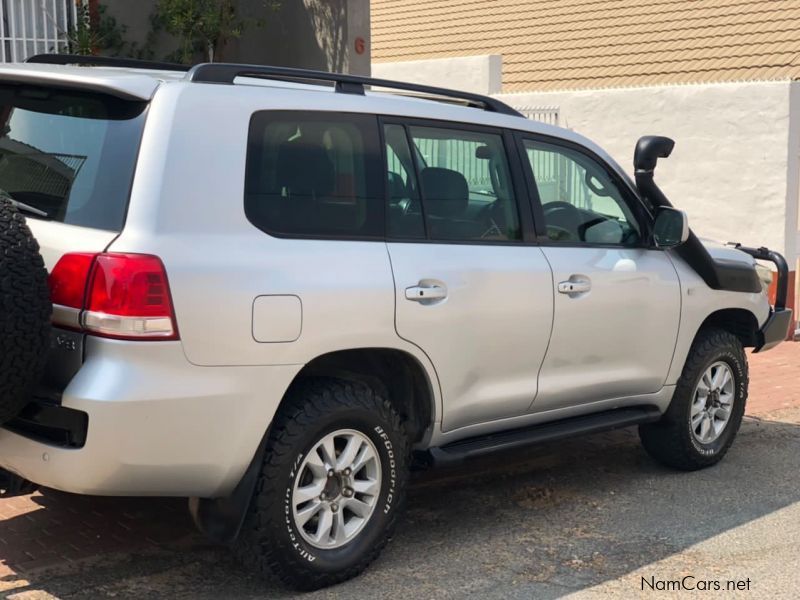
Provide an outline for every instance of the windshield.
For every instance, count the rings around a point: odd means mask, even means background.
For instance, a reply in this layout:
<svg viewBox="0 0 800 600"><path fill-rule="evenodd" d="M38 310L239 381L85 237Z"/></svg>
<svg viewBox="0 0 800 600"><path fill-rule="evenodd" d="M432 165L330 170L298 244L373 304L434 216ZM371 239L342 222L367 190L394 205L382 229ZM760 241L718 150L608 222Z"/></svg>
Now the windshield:
<svg viewBox="0 0 800 600"><path fill-rule="evenodd" d="M146 103L125 101L104 95L25 86L0 86L0 120L2 127L0 138L0 195L7 196L32 210L26 210L26 215L81 226L114 231L122 230L143 126Z"/></svg>

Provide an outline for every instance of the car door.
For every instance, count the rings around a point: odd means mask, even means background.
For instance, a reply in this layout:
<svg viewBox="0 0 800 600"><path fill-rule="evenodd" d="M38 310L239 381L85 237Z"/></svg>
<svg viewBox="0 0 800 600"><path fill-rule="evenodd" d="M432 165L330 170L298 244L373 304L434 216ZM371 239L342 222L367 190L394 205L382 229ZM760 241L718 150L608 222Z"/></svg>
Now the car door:
<svg viewBox="0 0 800 600"><path fill-rule="evenodd" d="M518 155L513 153L513 137L498 130L449 124L385 119L383 123L387 165L387 244L396 286L396 328L398 335L420 347L435 365L443 399L443 430L447 431L474 424L526 414L537 392L537 376L550 336L553 311L552 274L541 250L534 242L529 202L517 202L527 196Z"/></svg>
<svg viewBox="0 0 800 600"><path fill-rule="evenodd" d="M668 373L678 333L681 301L678 275L667 253L650 245L650 216L631 189L601 160L580 147L548 138L520 136L520 147L531 186L535 190L534 207L544 254L553 271L555 300L553 329L549 347L539 377L539 393L531 409L536 412L610 399L657 392L662 388Z"/></svg>

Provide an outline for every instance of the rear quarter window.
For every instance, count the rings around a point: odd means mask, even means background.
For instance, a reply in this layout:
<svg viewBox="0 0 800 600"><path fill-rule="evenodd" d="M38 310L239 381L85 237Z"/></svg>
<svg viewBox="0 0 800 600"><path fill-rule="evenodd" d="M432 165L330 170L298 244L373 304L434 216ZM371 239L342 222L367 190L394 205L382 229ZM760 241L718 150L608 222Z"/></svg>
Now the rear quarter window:
<svg viewBox="0 0 800 600"><path fill-rule="evenodd" d="M0 140L0 193L45 212L48 219L74 225L119 232L123 227L135 165L141 139L147 103L126 101L99 94L82 93L41 87L17 86L0 86L0 118L3 124Z"/></svg>
<svg viewBox="0 0 800 600"><path fill-rule="evenodd" d="M326 237L350 239L382 239L384 232L384 192L377 122L375 116L285 111L263 111L255 114L251 120L249 132L245 192L245 211L248 218L256 227L270 234L294 237Z"/></svg>

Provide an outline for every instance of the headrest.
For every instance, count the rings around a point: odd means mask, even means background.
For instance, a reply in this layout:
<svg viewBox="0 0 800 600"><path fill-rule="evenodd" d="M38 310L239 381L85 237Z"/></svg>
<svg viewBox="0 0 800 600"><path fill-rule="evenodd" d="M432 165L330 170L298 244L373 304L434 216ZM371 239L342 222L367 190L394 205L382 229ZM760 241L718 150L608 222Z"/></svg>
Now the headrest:
<svg viewBox="0 0 800 600"><path fill-rule="evenodd" d="M330 194L334 188L335 178L335 172L334 167L325 149L321 143L305 142L302 137L281 144L278 150L277 162L278 186L282 188L287 188L290 195L313 195L318 196Z"/></svg>
<svg viewBox="0 0 800 600"><path fill-rule="evenodd" d="M466 179L461 173L449 169L434 167L428 167L421 170L420 177L425 198L425 209L427 213L435 217L454 218L462 216L468 205L469 199L469 187Z"/></svg>
<svg viewBox="0 0 800 600"><path fill-rule="evenodd" d="M406 185L400 175L394 172L390 171L388 173L388 178L389 196L390 200L394 200L406 198L408 197L408 193Z"/></svg>

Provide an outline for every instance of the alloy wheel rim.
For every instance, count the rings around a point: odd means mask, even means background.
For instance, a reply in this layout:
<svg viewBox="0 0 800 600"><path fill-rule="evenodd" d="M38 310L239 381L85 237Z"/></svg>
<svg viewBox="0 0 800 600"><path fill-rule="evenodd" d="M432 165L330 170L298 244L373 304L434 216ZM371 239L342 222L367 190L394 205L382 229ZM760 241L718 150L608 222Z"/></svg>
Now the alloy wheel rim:
<svg viewBox="0 0 800 600"><path fill-rule="evenodd" d="M313 547L324 549L338 548L350 542L359 534L370 519L377 504L381 486L381 463L377 450L370 438L358 431L350 429L341 429L328 434L318 441L306 455L295 477L291 499L294 522L302 538Z"/></svg>
<svg viewBox="0 0 800 600"><path fill-rule="evenodd" d="M690 420L692 432L695 439L702 444L709 444L717 440L725 429L731 417L735 395L735 380L731 368L726 362L718 361L709 366L705 371L695 387L691 409Z"/></svg>

